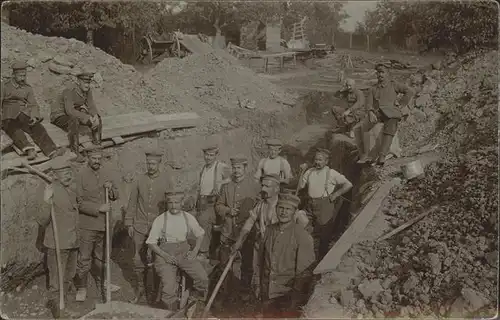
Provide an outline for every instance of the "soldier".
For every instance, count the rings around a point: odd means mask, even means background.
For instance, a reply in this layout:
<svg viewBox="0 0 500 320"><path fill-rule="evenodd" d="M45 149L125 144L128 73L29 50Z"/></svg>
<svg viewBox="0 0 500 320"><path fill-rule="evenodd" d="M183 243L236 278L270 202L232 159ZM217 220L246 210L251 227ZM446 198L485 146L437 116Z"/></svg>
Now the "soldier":
<svg viewBox="0 0 500 320"><path fill-rule="evenodd" d="M335 106L331 109L337 121L338 125L338 131L343 132L348 132L351 137L354 135L353 130L353 125L357 123L359 118L357 114L364 105L365 101L364 95L362 91L356 88L354 80L350 79L346 79L343 88L335 93L336 97L347 101L347 111L343 108Z"/></svg>
<svg viewBox="0 0 500 320"><path fill-rule="evenodd" d="M255 226L257 233L254 249L258 252L261 242L267 227L278 222L276 211L276 207L278 200L278 196L280 189L280 178L276 175L264 175L261 180L261 199L250 212L250 215L243 225L239 236L232 248L232 253L238 252L247 237ZM258 254L254 253L253 271L254 269L253 281L256 286L256 291L258 294L259 288L258 273L260 261L257 260ZM297 211L293 219L303 227L305 227L309 221L304 211Z"/></svg>
<svg viewBox="0 0 500 320"><path fill-rule="evenodd" d="M252 178L247 176L248 159L242 155L236 155L230 159L232 167L232 180L227 184L223 185L215 207L216 212L222 222L219 256L220 265L225 265L231 254L231 248L237 240L243 225L250 215L250 211L254 206L256 201L254 196L257 194L258 186ZM254 233L242 244L241 261L241 287L245 293L243 297L245 301L248 297L246 290L250 290L253 271L254 237ZM221 293L224 297L220 300L225 301L232 295L234 295L234 287L230 282L227 277Z"/></svg>
<svg viewBox="0 0 500 320"><path fill-rule="evenodd" d="M176 292L178 287L177 274L179 268L188 274L193 280L194 287L199 294L199 300L205 301L208 291L208 276L200 261L196 259L204 237L204 231L193 216L186 212L181 210L182 202L184 196L183 192L170 191L166 193L167 211L156 218L153 223L146 242L150 248L156 255L154 264L156 271L161 276L162 288L161 302L166 309L173 311L178 310L177 297ZM196 243L195 247L191 249L187 241L189 234L196 236Z"/></svg>
<svg viewBox="0 0 500 320"><path fill-rule="evenodd" d="M27 155L27 160L34 160L37 155L35 148L28 140L25 133L27 133L40 148L45 155L51 158L62 155L64 152L63 148L58 150L56 145L50 137L41 122L43 119L40 115L40 109L34 95L32 87L26 83L26 77L28 65L23 61L18 61L12 64L13 76L11 80L5 83L1 82L1 112L0 116L2 128L5 132L12 140L15 146Z"/></svg>
<svg viewBox="0 0 500 320"><path fill-rule="evenodd" d="M406 85L398 83L390 79L386 67L382 64L378 64L376 67L378 82L375 86L373 86L368 94L366 106L368 113L367 117L362 121L361 128L363 135L363 151L364 153L358 163L365 163L373 161L369 157L370 136L369 131L379 122L384 123L382 144L378 156L377 162L380 166L384 164L391 145L393 138L397 131L399 120L408 116L408 105L415 92ZM399 93L405 94L399 104L405 106L401 111L397 106L397 99Z"/></svg>
<svg viewBox="0 0 500 320"><path fill-rule="evenodd" d="M215 208L216 198L220 191L222 185L230 181L230 167L223 162L216 160L219 153L219 148L214 145L203 149L204 154L205 164L200 174L200 180L197 201L197 220L205 231L205 236L200 251L201 256L206 259L215 257L215 245L212 240L212 235L213 227L216 223Z"/></svg>
<svg viewBox="0 0 500 320"><path fill-rule="evenodd" d="M105 243L105 214L111 210L111 203L105 199L105 188L109 190L108 200L118 200L118 193L117 184L112 174L107 170L101 168L102 148L96 145L87 150L88 164L80 170L76 178L77 200L80 214L79 218L80 248L77 265L77 274L75 283L77 290L76 301L86 301L88 274L93 262L98 271L94 276L99 292L104 295L104 288L101 277L104 273L105 261L104 263ZM110 289L113 291L119 290L119 287L112 285Z"/></svg>
<svg viewBox="0 0 500 320"><path fill-rule="evenodd" d="M291 194L280 194L277 209L278 223L272 225L267 228L259 253L261 264L261 296L263 304L263 317L300 317L299 307L307 302L309 285L312 280L311 267L315 260L313 239L302 226L295 223L293 218L301 199Z"/></svg>
<svg viewBox="0 0 500 320"><path fill-rule="evenodd" d="M351 189L353 185L345 176L334 170L328 167L330 152L325 149L318 148L315 155L314 162L314 167L306 170L299 181L298 189L304 189L307 185L308 197L305 211L309 213L309 221L312 223L308 226L308 230L313 232L319 239L319 245L317 255L319 260L327 253L332 235L333 224L342 204L342 200L340 197ZM303 169L308 165L304 164ZM340 189L336 190L339 185Z"/></svg>
<svg viewBox="0 0 500 320"><path fill-rule="evenodd" d="M91 82L94 75L92 71L81 71L77 76L78 80L77 84L72 84L63 91L57 103L53 105L51 112L50 119L53 124L67 132L69 141L70 149L77 154L76 161L83 162L84 158L79 151L79 139L80 127L90 128L93 144L100 144L102 137L102 121L95 104Z"/></svg>
<svg viewBox="0 0 500 320"><path fill-rule="evenodd" d="M282 150L283 143L277 139L268 139L267 144L269 151L268 157L261 159L254 177L258 182L265 175L270 175L274 174L279 175L281 184L288 184L293 177L291 171L291 167L288 161L284 158L279 155Z"/></svg>
<svg viewBox="0 0 500 320"><path fill-rule="evenodd" d="M49 280L49 306L56 318L60 316L58 303L59 289L58 266L56 255L55 236L58 237L61 260L61 266L63 274L63 292L67 294L72 285L72 281L76 273L76 269L79 243L78 238L78 223L79 217L76 193L73 187L73 174L72 169L68 162L59 158L53 161L51 168L54 174L55 178L52 184L45 187L44 194L44 201L50 205L55 217L58 230L58 234L54 235L51 217L49 211L40 211L43 215L39 217L38 222L41 226L46 228L43 245L47 248L47 261Z"/></svg>
<svg viewBox="0 0 500 320"><path fill-rule="evenodd" d="M145 242L154 219L163 212L161 205L164 198L164 191L171 189L174 185L172 177L165 172L159 170L162 158L162 153L156 152L147 152L146 157L147 173L140 176L132 187L124 221L125 226L127 227L129 236L134 240L135 246L135 252L133 264L136 279L135 296L132 302L136 304L145 292L146 275L144 272L148 263L148 249Z"/></svg>

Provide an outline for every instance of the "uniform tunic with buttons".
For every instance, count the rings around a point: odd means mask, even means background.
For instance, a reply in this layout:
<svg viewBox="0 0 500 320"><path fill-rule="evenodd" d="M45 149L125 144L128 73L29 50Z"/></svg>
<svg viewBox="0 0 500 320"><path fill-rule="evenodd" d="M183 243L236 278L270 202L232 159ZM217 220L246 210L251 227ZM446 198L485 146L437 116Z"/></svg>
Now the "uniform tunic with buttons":
<svg viewBox="0 0 500 320"><path fill-rule="evenodd" d="M155 218L164 211L160 204L165 200L165 191L173 187L173 179L167 172L160 172L155 176L143 175L138 178L131 190L130 199L126 211L125 222L124 220L125 226L133 226L134 230L142 234L147 234Z"/></svg>
<svg viewBox="0 0 500 320"><path fill-rule="evenodd" d="M314 245L312 237L299 225L291 222L285 229L281 230L279 224L269 226L264 237L260 252L261 260L261 288L262 298L265 300L276 298L285 294L292 290L298 282L299 278L306 276L302 273L315 262Z"/></svg>
<svg viewBox="0 0 500 320"><path fill-rule="evenodd" d="M35 98L32 87L28 84L17 84L14 80L10 80L5 83L2 82L1 87L1 114L0 119L4 120L11 119L16 119L20 113L24 113L32 118L40 117L39 106Z"/></svg>
<svg viewBox="0 0 500 320"><path fill-rule="evenodd" d="M366 107L368 111L372 110L380 112L390 119L400 119L403 115L409 112L406 110L401 110L396 106L396 102L400 93L404 94L400 105L406 106L409 102L413 94L413 90L407 86L393 81L384 81L386 82L379 83L372 87L368 93Z"/></svg>
<svg viewBox="0 0 500 320"><path fill-rule="evenodd" d="M91 116L98 114L93 95L92 89L84 93L76 84L74 84L64 90L58 101L53 106L50 117L51 121L53 121L59 117L65 115L76 117L81 124L87 124ZM86 106L88 113L80 111L81 106Z"/></svg>

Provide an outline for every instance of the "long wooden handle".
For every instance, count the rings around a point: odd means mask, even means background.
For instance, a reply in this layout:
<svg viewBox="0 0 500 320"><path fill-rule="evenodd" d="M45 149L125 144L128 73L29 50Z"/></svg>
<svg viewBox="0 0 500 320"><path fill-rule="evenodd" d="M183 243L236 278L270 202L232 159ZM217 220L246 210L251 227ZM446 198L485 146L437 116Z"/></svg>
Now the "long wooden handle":
<svg viewBox="0 0 500 320"><path fill-rule="evenodd" d="M429 214L431 212L435 210L435 207L433 207L422 213L413 219L412 219L395 229L383 236L376 240L378 241L382 241L387 239L407 228L419 221Z"/></svg>
<svg viewBox="0 0 500 320"><path fill-rule="evenodd" d="M65 308L64 293L64 283L62 265L60 246L58 229L56 220L55 215L53 204L51 202L51 217L54 236L55 242L55 249L56 253L57 265L59 284L59 309L62 310Z"/></svg>
<svg viewBox="0 0 500 320"><path fill-rule="evenodd" d="M106 213L106 302L109 304L111 301L111 279L110 258L111 241L110 230L110 213L108 210ZM109 189L105 188L106 205L107 204L109 203Z"/></svg>
<svg viewBox="0 0 500 320"><path fill-rule="evenodd" d="M235 258L237 253L234 253L230 258L218 282L215 287L213 292L207 304L204 309L202 316L202 319L205 319L216 296L222 284L230 269Z"/></svg>
<svg viewBox="0 0 500 320"><path fill-rule="evenodd" d="M25 162L23 162L22 165L30 172L36 174L45 180L50 183L52 183L53 179L51 177L37 169Z"/></svg>

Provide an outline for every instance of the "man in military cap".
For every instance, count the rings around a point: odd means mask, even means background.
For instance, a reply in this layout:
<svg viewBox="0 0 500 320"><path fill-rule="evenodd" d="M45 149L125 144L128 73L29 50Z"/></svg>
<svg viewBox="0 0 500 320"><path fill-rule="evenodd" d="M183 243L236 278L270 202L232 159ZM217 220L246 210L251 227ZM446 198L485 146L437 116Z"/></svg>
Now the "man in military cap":
<svg viewBox="0 0 500 320"><path fill-rule="evenodd" d="M288 184L293 177L291 171L291 167L289 163L286 159L279 155L281 153L283 144L279 139L270 139L267 141L268 151L268 157L261 159L258 165L257 170L254 177L258 182L265 175L270 175L275 174L279 176L281 184Z"/></svg>
<svg viewBox="0 0 500 320"><path fill-rule="evenodd" d="M13 78L5 83L1 82L1 114L0 112L1 127L12 140L15 146L27 155L28 160L33 160L37 157L35 148L28 140L25 133L29 134L33 140L40 148L45 155L51 158L64 154L64 150L59 150L41 123L43 119L40 115L40 109L34 95L32 87L26 83L27 67L27 63L23 61L17 61L12 64Z"/></svg>
<svg viewBox="0 0 500 320"><path fill-rule="evenodd" d="M258 190L258 186L252 178L248 176L247 170L248 166L248 159L243 155L235 155L230 159L232 168L232 172L231 181L227 184L223 185L219 196L216 203L215 210L221 221L221 231L219 255L220 266L224 266L230 257L231 252L231 248L237 240L243 226L250 215L250 210L254 207ZM253 271L254 233L251 234L242 245L241 256L241 288L245 291L250 289ZM235 286L230 282L231 276L227 276L220 294L224 296L220 299L225 302L234 292Z"/></svg>
<svg viewBox="0 0 500 320"><path fill-rule="evenodd" d="M78 162L83 162L84 158L79 151L79 139L80 127L90 128L93 144L100 144L102 137L102 121L97 109L93 95L93 91L91 87L91 82L95 73L88 70L82 70L77 75L77 83L71 85L64 89L58 101L52 107L50 118L51 122L68 133L69 144L72 151L76 153Z"/></svg>
<svg viewBox="0 0 500 320"><path fill-rule="evenodd" d="M343 88L337 91L335 94L336 97L346 101L347 103L347 109L336 106L332 107L332 112L336 118L338 127L336 132L348 132L351 137L353 137L353 126L357 123L359 118L358 114L364 106L365 101L365 97L362 91L357 88L353 79L346 79Z"/></svg>
<svg viewBox="0 0 500 320"><path fill-rule="evenodd" d="M300 317L299 307L307 302L312 276L311 267L315 260L313 239L303 227L296 223L294 219L300 200L297 196L290 194L280 194L278 198L277 211L278 223L269 226L264 234L259 253L261 264L261 296L263 304L263 317L287 317L291 318Z"/></svg>
<svg viewBox="0 0 500 320"><path fill-rule="evenodd" d="M146 173L138 177L131 189L131 192L125 216L124 223L128 230L128 234L134 241L135 245L134 268L136 279L135 290L136 295L132 302L137 303L141 297L145 292L145 266L148 262L148 249L145 243L152 224L155 218L164 211L162 207L163 203L165 190L173 189L174 183L172 175L160 170L160 166L163 154L156 151L146 152L146 163L147 169Z"/></svg>
<svg viewBox="0 0 500 320"><path fill-rule="evenodd" d="M219 153L219 149L217 145L211 145L203 149L205 164L200 174L200 178L198 190L198 194L196 203L197 215L197 220L205 231L205 237L200 251L201 257L215 259L215 252L218 245L212 238L213 234L213 227L216 223L215 206L216 198L219 194L222 186L230 181L230 167L224 162L217 160Z"/></svg>
<svg viewBox="0 0 500 320"><path fill-rule="evenodd" d="M314 162L314 167L307 169L302 176L298 186L299 190L307 187L308 198L305 211L309 213L309 220L311 224L308 226L308 230L313 232L314 236L319 238L319 244L317 256L319 260L327 253L332 235L332 231L334 222L342 204L341 196L349 191L353 186L351 182L342 174L328 167L330 153L327 149L318 148L315 155Z"/></svg>
<svg viewBox="0 0 500 320"><path fill-rule="evenodd" d="M256 228L256 239L254 248L257 252L261 242L266 231L267 227L278 222L276 207L278 200L278 195L280 191L280 177L277 175L264 175L261 180L261 198L250 212L248 217L243 226L236 242L232 248L232 253L239 251L248 236L254 227ZM308 219L304 211L297 211L294 217L294 220L304 228L308 223ZM256 286L256 291L258 292L259 281L258 266L261 261L257 261L258 255L254 253L254 280L253 282Z"/></svg>
<svg viewBox="0 0 500 320"><path fill-rule="evenodd" d="M363 120L361 129L363 133L363 154L358 162L364 163L373 161L369 157L370 136L369 132L378 122L384 123L383 132L382 144L379 151L377 162L380 166L384 164L391 145L393 138L397 131L399 121L408 116L408 104L411 100L414 94L414 90L403 84L394 81L390 79L387 69L383 64L378 64L375 69L377 73L378 83L371 88L368 94L366 108L368 113L367 117ZM398 93L405 94L398 104ZM398 105L403 105L402 111L399 109Z"/></svg>
<svg viewBox="0 0 500 320"><path fill-rule="evenodd" d="M154 220L146 242L151 249L156 255L154 266L161 279L162 285L161 301L166 309L173 311L178 310L178 304L176 292L179 285L178 281L176 281L179 268L192 278L194 287L198 294L198 299L204 301L208 292L208 287L209 279L206 271L197 257L203 241L204 231L198 223L194 216L187 212L181 210L184 194L185 193L173 190L166 193L167 211L161 214ZM187 241L189 235L196 237L196 244L192 249Z"/></svg>
<svg viewBox="0 0 500 320"><path fill-rule="evenodd" d="M63 291L66 295L72 286L72 281L76 273L77 260L79 244L78 237L78 227L79 215L76 194L73 185L73 172L69 163L61 158L56 158L52 164L51 169L55 177L53 183L49 185L43 186L44 201L50 205L50 210L41 210L37 221L46 230L43 244L47 249L47 262L49 277L49 306L55 317L59 317L59 288L58 267L56 255L55 237L58 237L61 260L61 266L63 274ZM54 234L50 211L53 210L58 230L58 235Z"/></svg>
<svg viewBox="0 0 500 320"><path fill-rule="evenodd" d="M105 232L105 214L111 210L111 202L118 199L117 179L109 168L101 168L102 152L102 147L95 145L87 150L87 165L82 168L78 173L76 177L76 185L77 199L80 216L79 217L80 247L77 266L77 274L75 284L77 288L77 292L76 301L82 301L86 300L88 275L93 263L98 271L94 276L98 289L103 296L105 288L102 284L105 264L104 258L105 242L106 237ZM112 285L111 290L116 291L119 287ZM108 199L105 198L105 189L108 189Z"/></svg>

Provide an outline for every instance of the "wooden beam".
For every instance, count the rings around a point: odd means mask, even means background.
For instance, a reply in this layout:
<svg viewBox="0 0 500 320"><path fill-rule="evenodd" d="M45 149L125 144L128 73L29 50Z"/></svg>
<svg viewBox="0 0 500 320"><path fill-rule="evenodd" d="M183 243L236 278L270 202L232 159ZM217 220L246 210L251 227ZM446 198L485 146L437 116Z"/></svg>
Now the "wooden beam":
<svg viewBox="0 0 500 320"><path fill-rule="evenodd" d="M332 271L336 269L345 253L350 249L352 245L356 243L367 226L379 210L383 200L387 197L391 189L396 185L400 183L400 179L395 178L383 184L376 192L371 200L363 209L353 222L327 254L314 269L314 274L320 274Z"/></svg>

